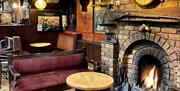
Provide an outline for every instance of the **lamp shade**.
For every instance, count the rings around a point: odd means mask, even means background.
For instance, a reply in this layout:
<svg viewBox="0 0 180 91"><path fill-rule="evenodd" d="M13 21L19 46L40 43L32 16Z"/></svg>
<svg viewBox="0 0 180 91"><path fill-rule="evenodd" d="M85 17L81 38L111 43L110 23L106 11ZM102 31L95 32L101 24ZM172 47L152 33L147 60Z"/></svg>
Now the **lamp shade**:
<svg viewBox="0 0 180 91"><path fill-rule="evenodd" d="M47 3L43 0L37 0L35 3L35 7L40 10L43 10L47 5Z"/></svg>

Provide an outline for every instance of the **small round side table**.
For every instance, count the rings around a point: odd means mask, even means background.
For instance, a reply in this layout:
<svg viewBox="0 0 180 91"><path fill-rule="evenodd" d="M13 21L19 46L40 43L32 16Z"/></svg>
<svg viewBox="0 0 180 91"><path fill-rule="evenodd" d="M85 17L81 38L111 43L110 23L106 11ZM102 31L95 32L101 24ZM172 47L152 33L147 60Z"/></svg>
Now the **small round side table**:
<svg viewBox="0 0 180 91"><path fill-rule="evenodd" d="M79 90L91 91L94 90L104 90L112 87L112 86L114 82L113 78L110 76L102 73L94 72L78 72L80 73L75 73L71 75L66 78L66 82L69 86Z"/></svg>

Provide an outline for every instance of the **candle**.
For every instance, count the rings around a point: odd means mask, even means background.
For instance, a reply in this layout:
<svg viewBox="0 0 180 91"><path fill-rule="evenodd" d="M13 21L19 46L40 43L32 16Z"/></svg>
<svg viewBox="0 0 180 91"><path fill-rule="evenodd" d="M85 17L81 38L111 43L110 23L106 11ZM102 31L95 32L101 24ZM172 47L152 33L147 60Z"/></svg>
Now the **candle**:
<svg viewBox="0 0 180 91"><path fill-rule="evenodd" d="M62 15L62 25L63 27L67 27L67 16L66 15Z"/></svg>

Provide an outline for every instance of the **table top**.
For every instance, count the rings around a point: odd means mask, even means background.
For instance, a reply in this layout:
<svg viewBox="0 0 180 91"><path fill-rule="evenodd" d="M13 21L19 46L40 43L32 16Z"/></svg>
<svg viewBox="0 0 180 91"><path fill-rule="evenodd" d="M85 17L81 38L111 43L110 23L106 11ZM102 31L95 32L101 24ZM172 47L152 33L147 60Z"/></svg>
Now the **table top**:
<svg viewBox="0 0 180 91"><path fill-rule="evenodd" d="M76 89L83 90L101 90L109 88L113 85L114 81L112 77L102 73L94 72L78 72L80 73L76 73L71 75L66 78L66 83L70 86Z"/></svg>
<svg viewBox="0 0 180 91"><path fill-rule="evenodd" d="M39 43L31 43L30 46L33 47L46 47L51 45L51 43L41 42L37 42Z"/></svg>

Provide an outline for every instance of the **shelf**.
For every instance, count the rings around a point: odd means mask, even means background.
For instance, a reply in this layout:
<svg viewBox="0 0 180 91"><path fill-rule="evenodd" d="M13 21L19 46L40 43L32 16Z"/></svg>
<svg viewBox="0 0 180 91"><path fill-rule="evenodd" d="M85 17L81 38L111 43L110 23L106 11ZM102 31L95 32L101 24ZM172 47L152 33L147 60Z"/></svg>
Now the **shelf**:
<svg viewBox="0 0 180 91"><path fill-rule="evenodd" d="M25 24L0 24L0 26L25 26Z"/></svg>

